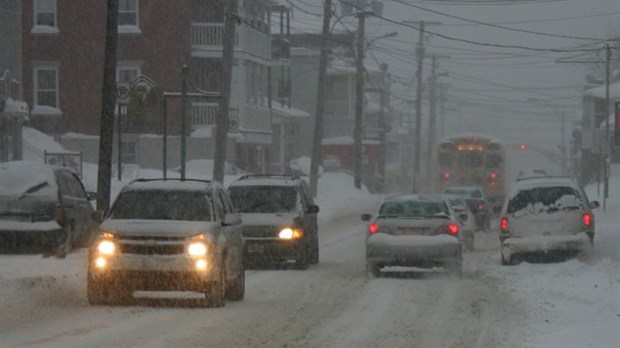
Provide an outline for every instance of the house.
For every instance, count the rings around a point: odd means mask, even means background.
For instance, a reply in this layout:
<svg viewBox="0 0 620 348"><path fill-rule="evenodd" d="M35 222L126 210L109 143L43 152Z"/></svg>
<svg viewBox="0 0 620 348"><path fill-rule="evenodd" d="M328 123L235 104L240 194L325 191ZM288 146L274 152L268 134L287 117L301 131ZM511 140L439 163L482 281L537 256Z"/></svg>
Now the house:
<svg viewBox="0 0 620 348"><path fill-rule="evenodd" d="M163 160L163 130L167 132L167 162L169 167L179 166L181 146L182 100L178 97L183 82L182 66L188 66L188 90L193 96L188 98L187 159L213 158L215 119L218 107L217 97L195 96L205 92L217 92L220 86L226 1L176 0L119 0L117 70L117 86L128 85L131 89L128 105L117 109L121 123L115 127L114 152L120 147L122 162L153 168L161 168ZM24 99L31 107L31 122L34 127L54 136L67 148L85 152L85 161L96 161L101 108L106 19L106 2L42 0L23 0L21 4L22 55L21 59ZM285 120L309 117L306 113L291 109L286 99L290 91L289 74L273 74L272 70L288 70L288 60L285 49L273 53L270 21L274 12L285 16L285 8L272 6L269 0L238 1L238 22L235 36L232 86L230 108L231 130L229 134L227 160L243 169L254 172L271 171L275 138L278 149L287 148L283 139L289 126ZM274 96L279 97L280 105L274 108L272 102ZM279 151L275 161L284 162L285 156ZM273 81L274 76L283 80Z"/></svg>

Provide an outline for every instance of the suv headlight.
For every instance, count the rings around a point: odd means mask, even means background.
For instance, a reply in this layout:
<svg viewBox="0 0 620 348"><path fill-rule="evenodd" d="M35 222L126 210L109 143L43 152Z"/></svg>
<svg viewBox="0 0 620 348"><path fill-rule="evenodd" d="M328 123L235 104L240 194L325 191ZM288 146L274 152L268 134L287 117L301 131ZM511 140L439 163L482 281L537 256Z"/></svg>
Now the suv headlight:
<svg viewBox="0 0 620 348"><path fill-rule="evenodd" d="M192 242L188 247L188 254L191 256L199 257L201 256L205 256L207 253L207 247L205 243L203 242Z"/></svg>
<svg viewBox="0 0 620 348"><path fill-rule="evenodd" d="M98 241L97 248L96 248L99 253L105 255L113 255L116 251L116 244L113 239L114 235L113 234L108 232L104 232L102 235L100 240Z"/></svg>
<svg viewBox="0 0 620 348"><path fill-rule="evenodd" d="M285 228L284 228L279 232L278 237L285 240L298 239L302 237L304 232L300 229L287 227Z"/></svg>
<svg viewBox="0 0 620 348"><path fill-rule="evenodd" d="M209 254L209 250L211 243L211 236L206 234L200 234L191 238L188 245L186 250L188 255L194 257L203 257Z"/></svg>

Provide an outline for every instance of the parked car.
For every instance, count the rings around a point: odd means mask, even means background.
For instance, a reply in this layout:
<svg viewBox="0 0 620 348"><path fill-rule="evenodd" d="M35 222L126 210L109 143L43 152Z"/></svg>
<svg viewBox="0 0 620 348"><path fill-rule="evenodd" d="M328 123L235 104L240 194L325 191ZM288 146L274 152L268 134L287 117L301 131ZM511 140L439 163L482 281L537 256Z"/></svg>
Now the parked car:
<svg viewBox="0 0 620 348"><path fill-rule="evenodd" d="M459 195L463 197L470 207L475 216L476 227L478 230L489 231L493 212L493 210L482 188L477 186L461 186L457 187L449 187L443 190L445 194Z"/></svg>
<svg viewBox="0 0 620 348"><path fill-rule="evenodd" d="M249 266L271 264L286 262L293 260L297 269L306 269L309 264L315 264L319 262L319 244L317 215L319 208L315 203L305 180L301 177L297 176L274 174L244 175L229 185L228 190L235 209L242 214L243 224L242 230L245 243L245 260Z"/></svg>
<svg viewBox="0 0 620 348"><path fill-rule="evenodd" d="M89 251L87 285L88 299L91 304L125 304L131 302L133 290L156 291L185 291L202 292L206 296L199 300L200 304L215 307L225 306L225 300L238 301L244 299L245 277L243 258L243 241L240 229L241 218L236 214L224 187L216 182L186 179L138 179L126 185L116 198L107 217L101 223L99 236ZM98 212L101 218L104 212Z"/></svg>
<svg viewBox="0 0 620 348"><path fill-rule="evenodd" d="M91 239L97 224L90 217L94 209L90 201L97 198L95 192L86 192L79 176L67 167L55 166L37 162L25 161L14 161L0 164L0 248L3 252L16 253L42 253L47 256L53 254L62 259L75 248L86 246Z"/></svg>
<svg viewBox="0 0 620 348"><path fill-rule="evenodd" d="M463 241L464 246L466 251L474 251L476 226L475 223L475 216L473 212L463 197L458 195L454 195L446 194L445 197L452 208L457 215L463 215L467 216L459 219L462 231Z"/></svg>
<svg viewBox="0 0 620 348"><path fill-rule="evenodd" d="M378 205L374 213L362 214L362 220L368 222L365 244L366 248L366 265L369 272L375 276L380 276L382 267L393 266L418 267L428 268L441 267L460 275L462 262L462 236L459 219L466 219L463 215L459 218L445 198L435 195L422 195L398 194L384 197Z"/></svg>
<svg viewBox="0 0 620 348"><path fill-rule="evenodd" d="M592 244L595 232L594 217L592 210L599 207L599 203L595 201L590 202L582 187L574 179L553 177L519 178L512 186L503 204L500 219L501 264L509 265L517 263L525 256L533 254L568 253L576 253L588 250Z"/></svg>

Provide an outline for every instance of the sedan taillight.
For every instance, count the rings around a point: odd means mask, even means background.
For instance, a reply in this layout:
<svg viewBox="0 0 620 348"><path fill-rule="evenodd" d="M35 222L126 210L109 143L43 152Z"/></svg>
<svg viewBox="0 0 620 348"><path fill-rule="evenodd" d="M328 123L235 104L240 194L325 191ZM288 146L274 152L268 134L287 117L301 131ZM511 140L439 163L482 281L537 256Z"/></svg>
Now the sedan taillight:
<svg viewBox="0 0 620 348"><path fill-rule="evenodd" d="M501 232L507 233L509 230L509 221L507 217L502 217L500 221L500 226Z"/></svg>
<svg viewBox="0 0 620 348"><path fill-rule="evenodd" d="M459 226L456 224L449 224L448 226L448 230L451 235L455 235L458 234L459 230Z"/></svg>

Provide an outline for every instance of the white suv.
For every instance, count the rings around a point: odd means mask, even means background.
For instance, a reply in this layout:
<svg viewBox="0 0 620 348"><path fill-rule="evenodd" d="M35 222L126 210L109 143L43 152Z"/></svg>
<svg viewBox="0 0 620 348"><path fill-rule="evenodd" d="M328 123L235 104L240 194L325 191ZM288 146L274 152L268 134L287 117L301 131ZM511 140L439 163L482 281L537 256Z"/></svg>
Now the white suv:
<svg viewBox="0 0 620 348"><path fill-rule="evenodd" d="M576 181L568 178L555 177L519 178L512 186L504 201L501 212L500 221L501 259L504 265L519 263L523 256L539 253L546 255L553 253L571 254L584 251L592 245L594 236L594 215L591 210L599 207L599 203L595 201L590 202L582 188Z"/></svg>

